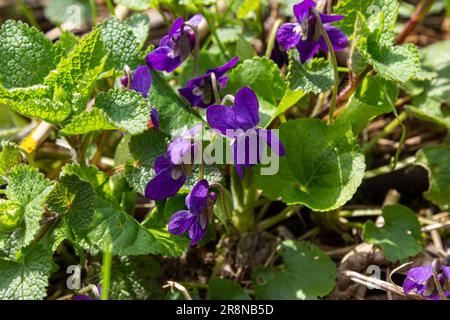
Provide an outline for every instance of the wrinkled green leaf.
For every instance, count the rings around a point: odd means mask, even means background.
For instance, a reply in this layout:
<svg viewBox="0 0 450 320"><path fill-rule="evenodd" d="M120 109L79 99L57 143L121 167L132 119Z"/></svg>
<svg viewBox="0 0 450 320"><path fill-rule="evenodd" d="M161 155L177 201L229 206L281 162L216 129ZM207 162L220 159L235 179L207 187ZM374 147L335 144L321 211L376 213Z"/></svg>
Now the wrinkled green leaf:
<svg viewBox="0 0 450 320"><path fill-rule="evenodd" d="M306 93L312 92L312 93L316 94L330 90L334 83L334 72L330 63L326 60L322 58L316 58L309 61L305 64L301 64L299 60L298 50L291 50L288 78L290 90L296 92L300 90Z"/></svg>
<svg viewBox="0 0 450 320"><path fill-rule="evenodd" d="M108 53L108 59L105 66L105 71L113 68L118 71L122 71L123 67L127 65L133 70L140 64L140 42L136 37L132 30L127 23L118 19L113 17L105 21L97 27L101 30L101 38L105 46L105 48Z"/></svg>
<svg viewBox="0 0 450 320"><path fill-rule="evenodd" d="M35 244L25 249L17 261L12 261L0 258L0 300L38 300L44 298L47 294L48 279L54 266L51 259L52 253L41 245Z"/></svg>
<svg viewBox="0 0 450 320"><path fill-rule="evenodd" d="M41 84L50 71L55 67L59 60L59 54L50 40L46 39L42 32L19 21L8 20L0 27L0 62L0 84L6 88L25 87Z"/></svg>

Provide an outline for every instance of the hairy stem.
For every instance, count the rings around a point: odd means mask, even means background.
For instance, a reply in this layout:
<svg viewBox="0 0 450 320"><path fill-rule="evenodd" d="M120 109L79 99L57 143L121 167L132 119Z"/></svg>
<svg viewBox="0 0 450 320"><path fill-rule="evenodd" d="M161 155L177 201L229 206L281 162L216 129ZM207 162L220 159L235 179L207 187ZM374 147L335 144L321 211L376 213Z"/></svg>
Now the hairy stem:
<svg viewBox="0 0 450 320"><path fill-rule="evenodd" d="M415 29L418 24L422 22L425 17L428 13L435 1L436 0L421 0L412 16L411 17L403 31L400 33L396 40L397 43L401 43L405 41L409 34Z"/></svg>
<svg viewBox="0 0 450 320"><path fill-rule="evenodd" d="M90 4L90 8L92 17L92 21L93 25L96 25L97 19L97 10L95 0L89 0Z"/></svg>
<svg viewBox="0 0 450 320"><path fill-rule="evenodd" d="M393 132L394 129L401 125L403 121L407 118L408 114L405 110L401 114L390 123L379 133L364 145L363 149L365 153L369 153L375 146L380 139L384 138Z"/></svg>
<svg viewBox="0 0 450 320"><path fill-rule="evenodd" d="M339 88L339 76L338 65L336 57L331 41L321 20L320 15L316 8L312 10L312 11L316 17L318 25L321 31L321 33L325 40L328 48L329 53L330 61L333 67L334 73L334 85L332 90L332 94L330 102L329 117L328 122L330 125L334 123L334 113L336 106L337 97Z"/></svg>
<svg viewBox="0 0 450 320"><path fill-rule="evenodd" d="M279 223L288 218L289 218L294 215L295 211L300 207L293 205L287 207L282 211L278 214L262 221L258 224L259 229L262 230L266 230Z"/></svg>
<svg viewBox="0 0 450 320"><path fill-rule="evenodd" d="M277 19L274 24L268 41L266 50L265 55L266 57L270 58L271 53L274 47L276 38L277 32L279 28L282 23L282 21L281 19Z"/></svg>
<svg viewBox="0 0 450 320"><path fill-rule="evenodd" d="M105 248L103 256L102 271L102 281L101 285L102 289L101 299L104 300L108 300L109 296L109 291L111 275L112 252L112 244L107 241L105 244Z"/></svg>

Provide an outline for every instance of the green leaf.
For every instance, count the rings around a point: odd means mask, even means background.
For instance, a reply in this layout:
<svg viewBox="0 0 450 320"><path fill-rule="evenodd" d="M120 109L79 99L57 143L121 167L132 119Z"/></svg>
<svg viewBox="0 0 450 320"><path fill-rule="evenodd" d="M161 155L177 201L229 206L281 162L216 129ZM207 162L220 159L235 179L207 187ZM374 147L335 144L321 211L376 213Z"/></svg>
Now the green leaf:
<svg viewBox="0 0 450 320"><path fill-rule="evenodd" d="M71 122L60 131L62 135L71 135L84 134L90 132L104 130L114 130L118 128L115 125L111 123L106 114L102 109L95 108L90 111L87 111L79 114L72 118Z"/></svg>
<svg viewBox="0 0 450 320"><path fill-rule="evenodd" d="M370 37L361 39L358 44L358 48L362 55L370 65L372 65L377 73L384 78L404 83L413 78L422 71L421 66L420 54L416 46L409 44L399 46L383 45L376 41L375 37L371 35L368 36Z"/></svg>
<svg viewBox="0 0 450 320"><path fill-rule="evenodd" d="M148 15L144 13L135 13L126 20L125 21L129 28L133 33L141 48L145 43L146 41L150 31L150 20Z"/></svg>
<svg viewBox="0 0 450 320"><path fill-rule="evenodd" d="M417 154L417 163L425 167L429 173L429 180L430 186L428 191L424 193L424 197L437 205L444 206L450 206L450 147L443 145L441 146L434 146L422 149Z"/></svg>
<svg viewBox="0 0 450 320"><path fill-rule="evenodd" d="M56 49L50 40L46 39L42 32L19 21L8 20L0 27L0 61L3 61L0 65L0 84L6 88L25 87L35 85L42 83L44 79L55 66L60 58Z"/></svg>
<svg viewBox="0 0 450 320"><path fill-rule="evenodd" d="M174 136L181 133L197 124L201 121L200 117L194 112L193 108L180 98L173 88L168 83L161 74L152 70L153 82L149 94L148 99L151 105L157 109L159 116L161 130L169 135Z"/></svg>
<svg viewBox="0 0 450 320"><path fill-rule="evenodd" d="M75 46L71 53L67 57L62 59L54 71L45 79L45 83L50 86L54 87L55 94L57 99L71 105L73 110L78 113L82 112L86 109L86 105L91 96L95 81L103 70L103 67L105 63L106 55L103 44L100 38L100 30L95 30L81 38L79 45Z"/></svg>
<svg viewBox="0 0 450 320"><path fill-rule="evenodd" d="M288 299L293 299L310 300L325 296L330 293L334 286L337 274L335 264L324 252L314 245L307 242L300 242L288 240L282 243L278 249L279 253L283 259L284 264L280 270L265 268L260 268L255 270L252 277L255 289L255 295L257 299L267 299L271 300Z"/></svg>
<svg viewBox="0 0 450 320"><path fill-rule="evenodd" d="M75 175L63 175L58 183L46 198L46 201L49 209L53 212L63 215L64 222L71 230L77 234L83 234L86 230L92 221L94 213L94 208L95 194L92 186L87 182L82 181Z"/></svg>
<svg viewBox="0 0 450 320"><path fill-rule="evenodd" d="M48 279L54 267L54 265L51 259L52 253L41 245L35 244L23 250L22 254L17 261L12 261L0 258L0 300L36 300L44 298L47 294Z"/></svg>
<svg viewBox="0 0 450 320"><path fill-rule="evenodd" d="M350 37L353 33L355 23L359 14L361 14L368 19L380 19L379 14L382 14L383 29L382 27L383 33L388 35L392 33L397 19L399 5L398 0L340 0L334 9L334 14L344 15L345 19L334 24Z"/></svg>
<svg viewBox="0 0 450 320"><path fill-rule="evenodd" d="M117 4L123 5L133 10L139 11L143 11L148 9L151 7L152 1L153 0L115 0L113 1Z"/></svg>
<svg viewBox="0 0 450 320"><path fill-rule="evenodd" d="M135 164L131 161L126 163L125 170L125 177L130 186L137 192L145 197L145 190L148 183L155 175L154 169L149 166L139 166Z"/></svg>
<svg viewBox="0 0 450 320"><path fill-rule="evenodd" d="M209 299L214 300L251 300L250 296L248 295L246 291L237 284L229 280L223 279L212 279L208 284L208 293Z"/></svg>
<svg viewBox="0 0 450 320"><path fill-rule="evenodd" d="M243 87L248 86L261 98L275 106L278 104L278 100L282 99L286 90L286 84L282 77L278 66L271 60L265 57L255 57L255 58L244 61L229 73L229 78L226 89L225 88L226 93L234 95Z"/></svg>
<svg viewBox="0 0 450 320"><path fill-rule="evenodd" d="M394 262L398 261L402 262L422 251L422 247L421 243L422 239L420 224L415 213L408 208L402 205L385 206L383 209L384 226L381 228L376 227L372 220L367 221L363 227L363 239L369 243L377 245L381 247L385 256L389 261Z"/></svg>
<svg viewBox="0 0 450 320"><path fill-rule="evenodd" d="M98 26L102 34L101 38L109 55L105 67L105 71L113 68L118 71L122 71L123 67L127 65L133 70L140 64L140 42L126 22L124 22L114 17L109 19L108 19Z"/></svg>
<svg viewBox="0 0 450 320"><path fill-rule="evenodd" d="M106 201L97 197L95 205L95 216L87 235L87 243L97 249L102 251L105 241L111 241L113 248L113 254L118 255L132 255L157 254L174 257L181 255L187 248L188 240L181 237L174 236L168 232L166 228L146 228L141 225L132 217L126 213L112 206Z"/></svg>
<svg viewBox="0 0 450 320"><path fill-rule="evenodd" d="M290 57L289 72L287 78L289 82L289 89L294 92L303 91L305 94L310 92L317 94L330 90L334 84L334 73L333 68L329 62L322 58L316 58L311 60L305 64L301 64L299 60L298 50L290 50Z"/></svg>
<svg viewBox="0 0 450 320"><path fill-rule="evenodd" d="M63 25L69 29L81 29L82 25L88 23L91 17L91 12L90 7L89 0L50 0L44 9L44 13L47 18L57 26Z"/></svg>
<svg viewBox="0 0 450 320"><path fill-rule="evenodd" d="M9 182L5 193L8 200L16 205L17 210L16 214L22 219L22 227L20 233L20 241L22 247L28 245L34 238L40 227L39 221L45 211L43 206L45 197L51 191L53 187L49 181L36 169L23 165L18 165L13 168L8 176Z"/></svg>
<svg viewBox="0 0 450 320"><path fill-rule="evenodd" d="M113 249L112 250L114 255L134 255L157 254L174 257L182 254L187 248L189 241L182 237L175 236L169 233L166 228L146 228L137 222L133 217L113 206L105 200L97 197L95 204L95 216L90 228L85 239L87 244L95 249L100 250L104 248L105 241L111 241Z"/></svg>
<svg viewBox="0 0 450 320"><path fill-rule="evenodd" d="M450 100L450 59L446 53L450 50L450 41L444 41L428 46L422 50L424 61L424 66L437 74L432 79L425 81L407 83L413 85L418 89L419 93L410 93L419 96L414 97L411 106L407 106L408 110L412 112L416 116L427 121L430 121L445 127L450 127L450 109L445 107L446 102Z"/></svg>
<svg viewBox="0 0 450 320"><path fill-rule="evenodd" d="M129 145L129 149L131 154L135 160L138 160L140 165L147 166L153 166L156 158L161 155L165 153L167 148L168 142L168 138L165 134L158 130L150 129L139 135L133 136L130 141Z"/></svg>
<svg viewBox="0 0 450 320"><path fill-rule="evenodd" d="M150 108L145 100L140 93L130 90L122 90L117 89L104 93L104 92L97 95L92 111L86 111L78 116L74 117L71 122L60 132L66 135L81 134L93 131L101 130L109 130L116 129L127 132L134 135L144 132L147 128L148 122L150 118Z"/></svg>
<svg viewBox="0 0 450 320"><path fill-rule="evenodd" d="M104 199L111 201L114 199L112 195L111 187L110 187L108 175L104 172L100 171L97 167L91 166L86 166L71 164L67 164L69 165L64 166L61 173L61 178L65 175L76 175L81 180L90 184L96 194Z"/></svg>
<svg viewBox="0 0 450 320"><path fill-rule="evenodd" d="M339 208L352 198L363 179L365 168L365 161L363 153L355 139L349 124L329 126L317 119L299 119L282 124L280 131L280 138L286 150L286 155L280 158L278 174L267 175L257 170L256 182L266 196L272 199L281 198L286 204L303 204L316 211L329 211Z"/></svg>
<svg viewBox="0 0 450 320"><path fill-rule="evenodd" d="M450 127L450 109L446 108L441 102L432 97L428 97L426 93L413 99L413 105L409 105L405 106L405 109L410 112L416 117L423 120L435 123L446 128Z"/></svg>
<svg viewBox="0 0 450 320"><path fill-rule="evenodd" d="M59 44L68 53L69 53L78 45L80 40L77 36L73 34L68 31L64 31L59 38L58 42L56 43Z"/></svg>
<svg viewBox="0 0 450 320"><path fill-rule="evenodd" d="M361 133L372 119L381 114L393 112L395 111L395 104L399 91L396 84L392 81L386 80L377 76L372 76L368 75L364 80L362 84L358 87L357 91L344 111L337 117L336 122L339 124L347 122L351 123L355 136Z"/></svg>
<svg viewBox="0 0 450 320"><path fill-rule="evenodd" d="M261 0L243 0L243 1L237 12L237 18L240 19L244 19L248 17L251 12L255 12L260 9L261 4Z"/></svg>
<svg viewBox="0 0 450 320"><path fill-rule="evenodd" d="M1 176L6 177L10 170L14 167L22 162L22 158L21 154L20 149L17 145L11 142L5 141L1 141L1 147L2 149L0 153L0 184L2 180Z"/></svg>
<svg viewBox="0 0 450 320"><path fill-rule="evenodd" d="M36 117L49 122L57 124L63 122L72 112L70 105L53 100L53 93L50 87L40 85L23 88L19 88L5 89L0 86L0 104L4 104L12 110L17 112L25 116Z"/></svg>
<svg viewBox="0 0 450 320"><path fill-rule="evenodd" d="M111 274L110 299L113 300L144 300L157 299L161 293L161 289L157 278L161 275L161 269L157 261L152 256L129 256L131 257L122 256L113 262Z"/></svg>

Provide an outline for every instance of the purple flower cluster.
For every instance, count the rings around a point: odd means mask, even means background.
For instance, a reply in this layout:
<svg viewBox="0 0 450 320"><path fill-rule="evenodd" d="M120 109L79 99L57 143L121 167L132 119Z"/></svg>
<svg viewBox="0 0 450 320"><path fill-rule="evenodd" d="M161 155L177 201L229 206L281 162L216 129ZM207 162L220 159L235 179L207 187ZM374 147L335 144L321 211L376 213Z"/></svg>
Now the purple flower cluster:
<svg viewBox="0 0 450 320"><path fill-rule="evenodd" d="M312 10L316 8L316 4L314 0L305 0L300 3L294 5L293 10L297 22L293 23L286 23L281 26L277 34L277 42L286 50L296 47L299 53L301 62L305 63L312 58L319 48L328 53L328 47L324 38L319 28L317 18ZM341 30L336 27L327 24L344 19L342 15L332 15L319 13L320 18L330 39L333 49L337 51L345 49L348 45L348 40L346 36Z"/></svg>
<svg viewBox="0 0 450 320"><path fill-rule="evenodd" d="M235 57L222 66L212 69L207 70L206 74L192 79L188 81L185 87L179 89L179 93L193 106L202 108L206 108L214 103L214 90L220 91L225 88L229 77L224 75L238 63L239 57Z"/></svg>
<svg viewBox="0 0 450 320"><path fill-rule="evenodd" d="M407 272L407 276L404 282L403 287L405 293L409 293L413 291L420 295L426 297L431 300L441 300L437 290L433 277L433 269L432 265L426 265L424 266L416 267L412 268ZM441 266L437 272L438 279L444 291L444 295L447 297L450 297L450 266Z"/></svg>
<svg viewBox="0 0 450 320"><path fill-rule="evenodd" d="M256 94L248 87L243 87L236 94L231 108L220 101L223 90L227 86L228 77L226 73L238 63L240 57L235 57L223 65L207 70L205 74L191 79L178 92L191 106L206 109L206 119L209 126L217 133L230 139L234 155L233 160L240 178L244 176L244 169L262 161L264 146L268 146L274 153L283 156L285 151L281 141L272 131L259 128L259 103ZM172 72L188 58L198 43L196 29L202 19L202 15L195 15L186 22L181 18L175 19L168 34L160 41L159 46L146 57L147 66L139 66L130 78L121 79L123 85L139 92L147 98L152 82L151 70ZM191 173L198 146L193 138L203 129L201 124L188 130L168 145L166 153L158 157L155 162L155 176L148 182L145 192L146 197L152 200L164 200L177 194ZM294 5L295 23L286 23L278 30L277 39L278 45L286 50L296 47L299 52L302 64L308 61L320 48L327 52L328 48L319 27L315 10L317 4L312 0L306 0ZM168 228L172 234L180 235L188 231L191 239L191 246L197 244L203 237L206 232L211 213L211 206L216 200L216 195L209 191L208 180L201 179L194 187L186 199L186 209L175 213L170 220ZM320 18L331 41L334 50L343 50L348 44L347 37L339 29L327 24L343 19L342 16L320 13ZM156 110L152 109L152 123L156 128L158 123ZM278 55L283 56L286 54L280 51Z"/></svg>
<svg viewBox="0 0 450 320"><path fill-rule="evenodd" d="M186 198L185 203L188 210L182 210L175 213L170 219L168 227L169 232L175 235L183 235L188 229L191 240L190 246L193 246L199 242L205 235L208 225L209 218L212 214L212 208L217 198L215 193L209 191L209 185L207 180L202 179L194 186L192 190Z"/></svg>

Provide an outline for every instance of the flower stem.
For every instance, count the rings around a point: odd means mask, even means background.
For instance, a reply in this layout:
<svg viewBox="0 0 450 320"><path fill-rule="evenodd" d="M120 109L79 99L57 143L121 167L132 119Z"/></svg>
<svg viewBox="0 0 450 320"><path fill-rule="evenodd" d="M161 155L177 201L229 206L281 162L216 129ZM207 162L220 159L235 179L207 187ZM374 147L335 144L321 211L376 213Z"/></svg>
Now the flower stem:
<svg viewBox="0 0 450 320"><path fill-rule="evenodd" d="M184 23L183 26L187 26L188 27L194 32L195 38L194 57L194 76L196 77L198 73L199 56L200 52L200 41L198 29L197 27L187 23Z"/></svg>
<svg viewBox="0 0 450 320"><path fill-rule="evenodd" d="M401 43L405 41L407 37L415 28L425 17L428 13L432 6L435 1L436 0L421 0L421 2L416 6L416 10L415 11L408 22L405 28L399 35L396 40L397 43Z"/></svg>
<svg viewBox="0 0 450 320"><path fill-rule="evenodd" d="M320 15L317 9L312 9L313 14L316 16L317 22L320 29L321 33L325 40L328 48L329 53L330 61L333 67L334 73L334 85L332 90L332 94L330 102L329 117L328 122L331 126L334 122L334 113L336 106L336 102L338 93L339 85L339 75L337 59L329 37L327 33L323 23L320 17Z"/></svg>
<svg viewBox="0 0 450 320"><path fill-rule="evenodd" d="M294 205L287 207L277 215L273 216L262 221L258 224L259 229L263 231L268 229L282 221L292 216L299 207Z"/></svg>
<svg viewBox="0 0 450 320"><path fill-rule="evenodd" d="M93 25L96 25L97 19L97 10L95 0L91 0L89 1L90 3L90 8L92 17L92 21Z"/></svg>
<svg viewBox="0 0 450 320"><path fill-rule="evenodd" d="M228 206L227 200L226 197L226 192L223 186L219 183L213 183L209 186L212 188L214 188L218 189L220 193L223 206L228 222L231 223L232 219L232 215Z"/></svg>
<svg viewBox="0 0 450 320"><path fill-rule="evenodd" d="M216 26L212 22L209 16L209 13L204 10L202 6L201 8L201 11L206 20L212 35L213 35L213 37L216 41L219 48L223 56L228 60L229 58L228 54L226 52L225 48L222 43L220 39L217 34L216 30Z"/></svg>
<svg viewBox="0 0 450 320"><path fill-rule="evenodd" d="M210 76L211 76L212 87L215 101L216 104L220 104L221 101L218 88L218 85L215 73L213 71Z"/></svg>
<svg viewBox="0 0 450 320"><path fill-rule="evenodd" d="M366 154L370 152L375 146L379 140L387 136L392 133L393 130L397 127L402 124L403 121L407 118L408 114L405 110L401 114L390 123L379 133L364 145L363 149Z"/></svg>
<svg viewBox="0 0 450 320"><path fill-rule="evenodd" d="M276 38L277 32L282 22L282 20L281 19L277 19L274 24L268 41L266 50L265 55L266 57L270 58L270 56L275 44L275 40Z"/></svg>
<svg viewBox="0 0 450 320"><path fill-rule="evenodd" d="M108 10L112 16L115 16L115 11L114 6L111 0L106 0L106 3Z"/></svg>
<svg viewBox="0 0 450 320"><path fill-rule="evenodd" d="M86 163L87 151L90 144L93 136L93 132L89 132L91 133L87 133L83 139L81 145L79 149L78 156L78 163L83 166L87 164Z"/></svg>
<svg viewBox="0 0 450 320"><path fill-rule="evenodd" d="M435 259L432 264L432 269L433 279L440 298L442 300L447 300L446 296L444 292L438 277L438 269L440 269L440 264L438 260L436 259Z"/></svg>
<svg viewBox="0 0 450 320"><path fill-rule="evenodd" d="M102 271L102 290L101 299L104 300L108 300L109 296L109 291L111 275L112 252L112 245L108 240L105 244L105 248L103 256Z"/></svg>

